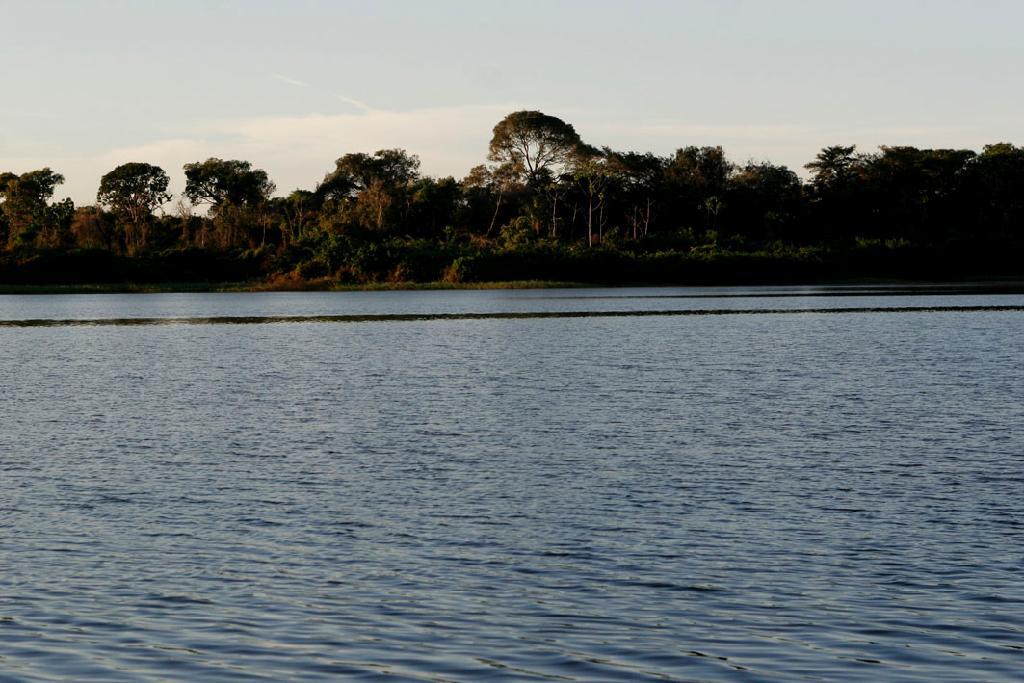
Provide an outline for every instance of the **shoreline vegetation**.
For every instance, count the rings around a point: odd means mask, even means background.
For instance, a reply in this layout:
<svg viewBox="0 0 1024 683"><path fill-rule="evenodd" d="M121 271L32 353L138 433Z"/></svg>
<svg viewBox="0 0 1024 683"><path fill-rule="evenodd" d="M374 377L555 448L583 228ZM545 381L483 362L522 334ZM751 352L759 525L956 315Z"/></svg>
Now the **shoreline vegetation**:
<svg viewBox="0 0 1024 683"><path fill-rule="evenodd" d="M853 146L827 146L807 165L807 182L788 168L761 161L731 162L720 147L684 147L665 157L585 144L569 122L533 110L510 113L494 127L486 161L460 180L422 175L418 157L398 148L342 155L315 187L279 196L268 174L246 161L213 158L184 165L185 189L177 199L168 192L169 179L164 169L141 161L121 165L101 177L95 205L75 207L71 200L52 201L64 177L48 168L20 173L0 172L0 293L206 291L258 291L544 287L643 285L759 285L1022 280L1024 266L1024 149L1004 142L973 150L885 147L862 154Z"/></svg>
<svg viewBox="0 0 1024 683"><path fill-rule="evenodd" d="M329 278L312 280L229 282L167 282L137 283L125 282L69 284L0 284L0 295L84 294L229 293L422 291L471 290L521 290L698 286L694 284L673 284L642 282L606 283L534 280L517 280L453 283L440 281L424 282L405 282L339 283ZM717 283L713 286L736 286L821 287L828 296L840 296L846 293L852 296L861 296L868 290L873 296L882 295L973 293L978 294L1024 294L1024 276L980 276L944 280L902 280L887 278L859 278L843 280L818 280L811 282L784 281L772 282ZM812 295L802 290L800 296Z"/></svg>
<svg viewBox="0 0 1024 683"><path fill-rule="evenodd" d="M0 294L94 294L117 293L234 293L332 291L394 291L449 290L526 289L584 288L596 286L590 283L546 281L511 281L460 283L434 282L382 282L358 284L342 284L327 278L317 280L229 282L179 282L131 283L55 284L0 284Z"/></svg>

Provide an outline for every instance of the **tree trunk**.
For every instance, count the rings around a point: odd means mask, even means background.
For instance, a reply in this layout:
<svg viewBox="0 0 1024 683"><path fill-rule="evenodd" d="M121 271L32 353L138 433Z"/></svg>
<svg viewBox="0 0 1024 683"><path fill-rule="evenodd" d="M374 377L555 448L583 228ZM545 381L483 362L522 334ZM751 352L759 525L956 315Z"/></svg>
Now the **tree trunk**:
<svg viewBox="0 0 1024 683"><path fill-rule="evenodd" d="M495 209L488 229L485 237L489 237L492 235L499 212L500 207L503 195L503 190L501 187L499 191Z"/></svg>
<svg viewBox="0 0 1024 683"><path fill-rule="evenodd" d="M592 196L588 198L588 212L587 221L588 243L588 247L592 247L593 227L593 215L594 209Z"/></svg>
<svg viewBox="0 0 1024 683"><path fill-rule="evenodd" d="M557 194L552 196L552 216L551 231L550 235L553 239L557 237L557 211L558 199Z"/></svg>

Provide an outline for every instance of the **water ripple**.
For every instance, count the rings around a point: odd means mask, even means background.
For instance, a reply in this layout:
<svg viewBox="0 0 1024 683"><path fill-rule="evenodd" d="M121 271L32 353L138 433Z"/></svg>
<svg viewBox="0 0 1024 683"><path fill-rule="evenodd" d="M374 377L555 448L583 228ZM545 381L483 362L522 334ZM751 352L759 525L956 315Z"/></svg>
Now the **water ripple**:
<svg viewBox="0 0 1024 683"><path fill-rule="evenodd" d="M88 320L4 321L0 333L0 681L484 680L889 681L1019 681L1024 642L1024 505L1019 494L1024 468L1024 349L1018 344L1021 307L988 303L887 307L892 297L865 306L753 311L615 311L379 316L245 316L242 322L391 322L387 325L238 325L231 316L195 315L167 324L160 305L136 318L111 309Z"/></svg>

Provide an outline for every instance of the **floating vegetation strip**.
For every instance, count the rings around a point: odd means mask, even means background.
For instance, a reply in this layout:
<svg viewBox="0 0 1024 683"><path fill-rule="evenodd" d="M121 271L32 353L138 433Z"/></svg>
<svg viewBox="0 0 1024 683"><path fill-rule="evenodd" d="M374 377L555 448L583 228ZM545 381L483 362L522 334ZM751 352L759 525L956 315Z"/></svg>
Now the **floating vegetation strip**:
<svg viewBox="0 0 1024 683"><path fill-rule="evenodd" d="M739 315L849 314L863 313L1024 312L1024 305L980 305L976 306L865 307L780 309L693 309L671 310L585 311L485 312L461 312L426 314L407 313L389 314L356 314L332 315L173 317L103 318L95 319L38 319L0 320L0 328L98 326L208 325L240 325L294 323L339 323L410 322L448 320L491 320L514 319L579 318L661 317Z"/></svg>
<svg viewBox="0 0 1024 683"><path fill-rule="evenodd" d="M854 297L904 296L1015 295L1024 294L1024 287L1007 285L1008 286L983 286L957 287L935 286L876 288L825 286L818 290L808 289L730 292L650 294L608 294L603 292L599 294L584 294L554 295L546 293L533 296L520 296L518 300L585 300L592 299L615 300L682 299L765 299L769 298Z"/></svg>

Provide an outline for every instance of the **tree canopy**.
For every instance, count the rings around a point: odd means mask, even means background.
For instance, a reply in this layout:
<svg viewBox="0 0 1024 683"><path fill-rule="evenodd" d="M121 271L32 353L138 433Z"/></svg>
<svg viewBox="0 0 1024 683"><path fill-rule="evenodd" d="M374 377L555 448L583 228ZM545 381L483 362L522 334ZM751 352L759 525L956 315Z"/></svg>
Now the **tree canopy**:
<svg viewBox="0 0 1024 683"><path fill-rule="evenodd" d="M64 182L64 175L45 168L17 175L8 171L0 175L0 196L3 200L3 218L7 247L57 246L67 241L71 214L74 208L69 199L53 204L49 203L57 187Z"/></svg>
<svg viewBox="0 0 1024 683"><path fill-rule="evenodd" d="M184 170L187 183L183 195L195 204L211 204L215 209L227 204L234 206L254 205L267 201L277 187L269 179L268 174L260 169L253 169L250 162L237 160L224 160L217 158L210 158L205 161L186 164Z"/></svg>
<svg viewBox="0 0 1024 683"><path fill-rule="evenodd" d="M145 245L147 233L146 224L152 216L152 212L170 200L171 194L167 192L169 179L165 171L157 166L141 162L130 162L119 166L102 177L97 195L97 202L124 217L126 247L131 251L136 251Z"/></svg>
<svg viewBox="0 0 1024 683"><path fill-rule="evenodd" d="M573 126L556 117L537 111L518 111L508 115L494 127L489 147L488 159L508 166L521 178L529 182L535 181L542 173L566 164L577 154L583 150L583 143Z"/></svg>
<svg viewBox="0 0 1024 683"><path fill-rule="evenodd" d="M671 281L680 262L690 269L715 257L797 258L819 263L847 253L856 263L890 263L885 259L955 259L971 253L987 254L987 265L1024 254L1024 149L1006 141L987 145L981 151L889 145L865 152L852 145L825 146L806 166L806 181L789 168L761 159L731 160L720 146L687 144L666 155L586 145L570 123L538 111L517 111L497 122L485 153L489 162L475 167L461 180L422 174L419 157L400 147L342 153L316 186L276 197L268 173L248 161L213 158L184 165L186 187L173 210L162 210L170 198L168 175L160 168L142 161L119 165L101 178L95 206L75 208L70 200L52 201L64 176L50 169L0 173L0 278L5 260L33 264L41 254L80 249L106 251L131 259L184 251L253 264L262 273L292 272L303 278L332 277L356 280L426 278L533 277L552 274L561 279L600 277L612 272L644 282L652 271Z"/></svg>
<svg viewBox="0 0 1024 683"><path fill-rule="evenodd" d="M385 149L377 151L371 155L363 153L349 153L337 159L335 163L335 169L328 173L318 187L317 192L322 198L339 199L353 196L377 183L392 188L407 186L419 177L420 161L418 157L400 149Z"/></svg>

